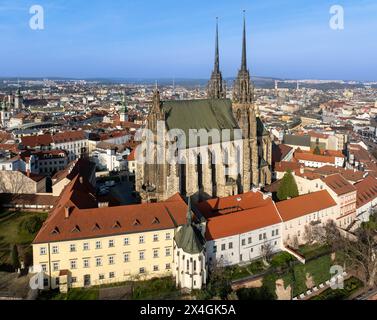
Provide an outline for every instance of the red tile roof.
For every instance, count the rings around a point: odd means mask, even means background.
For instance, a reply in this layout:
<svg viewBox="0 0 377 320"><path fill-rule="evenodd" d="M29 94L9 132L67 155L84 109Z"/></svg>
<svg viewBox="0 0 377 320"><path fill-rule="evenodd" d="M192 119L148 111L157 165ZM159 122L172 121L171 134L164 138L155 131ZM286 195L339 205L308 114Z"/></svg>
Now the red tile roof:
<svg viewBox="0 0 377 320"><path fill-rule="evenodd" d="M21 138L21 144L26 147L33 148L40 146L49 146L53 141L52 136L49 134L43 134L45 135L30 136L26 136Z"/></svg>
<svg viewBox="0 0 377 320"><path fill-rule="evenodd" d="M98 208L94 196L88 196L87 185L80 182L79 176L76 176L67 186L63 192L58 202L34 240L34 243L39 243L63 241L111 236L132 233L174 228L186 222L187 204L178 194L164 202L112 207ZM69 218L66 218L66 210L69 210Z"/></svg>
<svg viewBox="0 0 377 320"><path fill-rule="evenodd" d="M328 186L338 195L343 195L352 192L356 191L355 187L352 184L339 174L334 174L321 179Z"/></svg>
<svg viewBox="0 0 377 320"><path fill-rule="evenodd" d="M66 131L64 132L60 132L54 135L53 134L53 139L54 143L63 143L73 141L77 141L84 140L86 139L86 135L84 131Z"/></svg>
<svg viewBox="0 0 377 320"><path fill-rule="evenodd" d="M313 213L329 208L333 207L337 205L336 203L327 190L323 190L318 192L306 194L295 198L280 202L276 204L278 210L284 222L294 219Z"/></svg>
<svg viewBox="0 0 377 320"><path fill-rule="evenodd" d="M377 179L371 176L368 176L367 178L360 182L354 185L357 191L357 208L361 207L367 203L373 201L377 196Z"/></svg>
<svg viewBox="0 0 377 320"><path fill-rule="evenodd" d="M263 199L263 194L260 192L250 192L245 194L223 198L213 199L198 203L197 208L207 219L206 239L209 240L217 239L248 232L254 230L280 223L281 219L271 198Z"/></svg>
<svg viewBox="0 0 377 320"><path fill-rule="evenodd" d="M303 165L299 163L295 162L290 162L284 161L282 162L277 162L275 165L275 171L278 172L285 172L289 170L293 171L298 170L302 167L303 167Z"/></svg>

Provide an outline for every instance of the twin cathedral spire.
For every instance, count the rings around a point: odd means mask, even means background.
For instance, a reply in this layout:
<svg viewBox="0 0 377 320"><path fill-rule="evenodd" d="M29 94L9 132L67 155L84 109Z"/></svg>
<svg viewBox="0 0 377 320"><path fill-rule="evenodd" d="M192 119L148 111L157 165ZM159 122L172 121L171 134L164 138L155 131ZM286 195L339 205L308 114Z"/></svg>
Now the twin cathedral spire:
<svg viewBox="0 0 377 320"><path fill-rule="evenodd" d="M251 81L249 70L247 69L246 36L246 20L244 15L243 30L242 48L241 69L240 67L236 80L235 78L233 93L233 101L236 103L241 103L245 104L252 103L253 99L254 91L253 85ZM220 70L219 55L218 23L218 19L216 19L216 29L215 52L215 56L214 69L212 73L211 78L208 85L208 97L214 99L219 99L226 98L226 87L225 82L222 77L222 74Z"/></svg>

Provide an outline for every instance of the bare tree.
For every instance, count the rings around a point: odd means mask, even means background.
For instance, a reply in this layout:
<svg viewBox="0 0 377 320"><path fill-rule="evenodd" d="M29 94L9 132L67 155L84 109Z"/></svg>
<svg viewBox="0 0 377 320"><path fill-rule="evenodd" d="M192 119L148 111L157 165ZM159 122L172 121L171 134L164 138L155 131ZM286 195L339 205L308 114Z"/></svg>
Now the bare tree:
<svg viewBox="0 0 377 320"><path fill-rule="evenodd" d="M353 234L345 232L346 231L341 232L336 227L334 223L326 224L326 242L331 245L334 251L340 251L344 254L345 260L348 265L347 267L355 269L360 275L361 279L368 288L372 288L376 284L377 278L377 242L376 231L361 227Z"/></svg>
<svg viewBox="0 0 377 320"><path fill-rule="evenodd" d="M272 242L266 241L265 241L263 245L261 247L261 251L260 251L262 259L263 259L264 263L268 264L270 262L273 255L273 247Z"/></svg>
<svg viewBox="0 0 377 320"><path fill-rule="evenodd" d="M0 193L9 194L11 198L10 199L11 201L17 198L22 194L26 193L30 193L29 186L27 182L27 178L22 172L18 171L0 171Z"/></svg>
<svg viewBox="0 0 377 320"><path fill-rule="evenodd" d="M306 243L311 244L318 242L316 243L322 243L324 239L325 232L325 228L319 224L313 225L314 224L310 224L306 226L305 227L305 231L304 238L306 242Z"/></svg>

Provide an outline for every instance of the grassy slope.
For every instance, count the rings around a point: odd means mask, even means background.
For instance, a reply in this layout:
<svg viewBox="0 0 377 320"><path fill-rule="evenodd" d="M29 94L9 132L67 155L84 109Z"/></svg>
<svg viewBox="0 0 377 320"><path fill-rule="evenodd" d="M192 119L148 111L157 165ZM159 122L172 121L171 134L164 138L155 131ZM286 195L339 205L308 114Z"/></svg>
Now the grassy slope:
<svg viewBox="0 0 377 320"><path fill-rule="evenodd" d="M6 264L10 263L10 256L11 246L15 244L19 245L21 249L26 251L30 250L30 245L34 238L36 234L30 234L26 232L20 232L18 227L21 222L29 217L36 216L41 216L44 220L47 216L47 213L35 213L11 212L13 213L2 214L2 218L0 218L0 264Z"/></svg>

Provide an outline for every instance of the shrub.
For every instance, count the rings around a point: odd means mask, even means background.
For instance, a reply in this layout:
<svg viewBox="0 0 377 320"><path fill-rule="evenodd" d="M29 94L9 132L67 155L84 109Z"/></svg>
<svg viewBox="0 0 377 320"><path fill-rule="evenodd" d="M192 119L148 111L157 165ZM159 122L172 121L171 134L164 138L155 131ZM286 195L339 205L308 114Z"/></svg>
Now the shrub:
<svg viewBox="0 0 377 320"><path fill-rule="evenodd" d="M13 268L16 269L20 268L19 256L18 251L17 245L13 245L11 252L11 259Z"/></svg>
<svg viewBox="0 0 377 320"><path fill-rule="evenodd" d="M260 287L262 288L244 288L240 289L236 292L239 300L275 300L275 296L268 287L264 286Z"/></svg>
<svg viewBox="0 0 377 320"><path fill-rule="evenodd" d="M19 230L22 232L26 232L30 234L34 234L39 231L43 224L43 221L41 217L37 216L32 216L21 221L19 225Z"/></svg>
<svg viewBox="0 0 377 320"><path fill-rule="evenodd" d="M286 252L282 252L277 254L272 258L271 265L271 266L276 267L281 267L283 268L288 266L290 261L294 261L294 257L290 254Z"/></svg>

